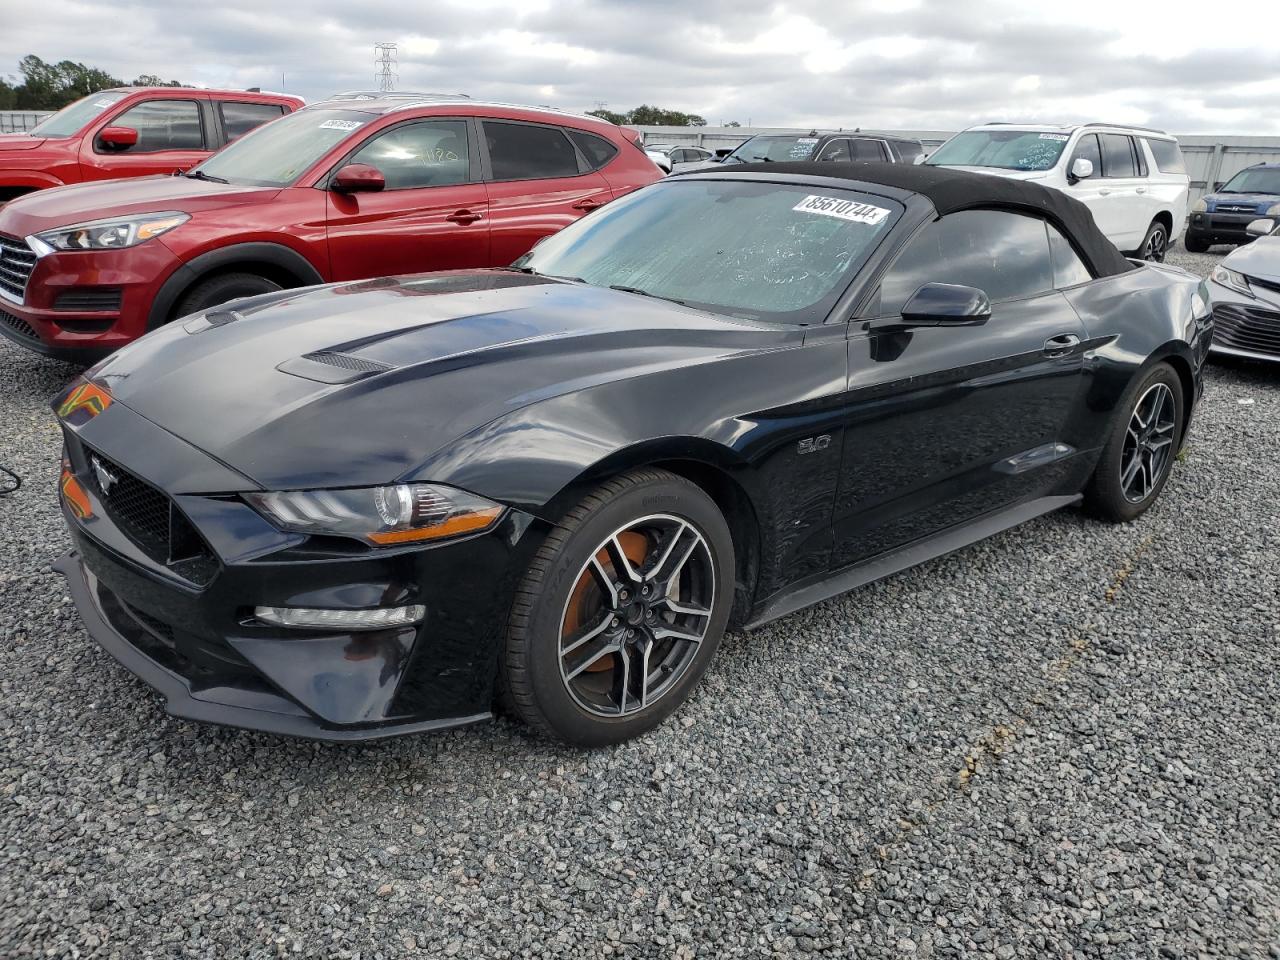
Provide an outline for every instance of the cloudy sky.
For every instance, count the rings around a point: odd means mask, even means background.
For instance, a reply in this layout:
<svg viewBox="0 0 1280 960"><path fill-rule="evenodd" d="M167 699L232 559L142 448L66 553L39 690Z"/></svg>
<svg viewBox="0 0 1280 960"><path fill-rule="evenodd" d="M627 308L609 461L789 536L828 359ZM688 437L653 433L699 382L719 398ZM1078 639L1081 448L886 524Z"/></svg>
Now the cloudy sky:
<svg viewBox="0 0 1280 960"><path fill-rule="evenodd" d="M625 3L600 0L329 0L0 0L0 73L14 72L23 54L82 61L127 78L146 72L210 86L283 88L313 100L333 91L372 87L374 41L399 42L399 88L448 92L587 110L601 102L618 111L643 102L757 126L860 126L896 129L953 130L986 119L1105 120L1149 124L1177 133L1280 134L1280 0L1232 0L1216 5L1178 0L1120 3L1115 0L825 0L633 0Z"/></svg>

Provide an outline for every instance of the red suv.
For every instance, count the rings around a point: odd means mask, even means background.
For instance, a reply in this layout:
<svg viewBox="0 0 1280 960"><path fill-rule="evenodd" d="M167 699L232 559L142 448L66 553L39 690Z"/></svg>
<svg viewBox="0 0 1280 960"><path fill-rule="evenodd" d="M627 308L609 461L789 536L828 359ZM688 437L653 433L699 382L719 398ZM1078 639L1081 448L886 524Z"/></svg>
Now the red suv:
<svg viewBox="0 0 1280 960"><path fill-rule="evenodd" d="M159 88L124 88L101 91L67 106L26 133L0 135L0 204L34 190L80 182L167 173L191 168L219 148L261 124L303 107L301 98L255 91L218 91L163 87Z"/></svg>
<svg viewBox="0 0 1280 960"><path fill-rule="evenodd" d="M40 353L86 358L108 352L175 318L239 298L300 286L425 271L510 264L537 242L611 199L662 178L632 132L596 118L543 109L475 102L465 97L349 95L307 107L255 130L185 174L68 187L21 197L0 210L0 332Z"/></svg>

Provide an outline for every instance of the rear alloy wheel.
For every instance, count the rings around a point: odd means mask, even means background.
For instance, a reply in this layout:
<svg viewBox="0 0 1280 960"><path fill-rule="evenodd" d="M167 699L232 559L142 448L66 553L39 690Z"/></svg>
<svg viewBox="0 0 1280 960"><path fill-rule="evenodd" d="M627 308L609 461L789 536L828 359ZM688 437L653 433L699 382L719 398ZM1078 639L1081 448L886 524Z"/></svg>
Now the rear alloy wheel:
<svg viewBox="0 0 1280 960"><path fill-rule="evenodd" d="M1148 230L1139 253L1141 259L1154 262L1164 262L1167 253L1169 241L1167 228L1159 221L1153 221Z"/></svg>
<svg viewBox="0 0 1280 960"><path fill-rule="evenodd" d="M610 480L584 499L546 539L517 594L501 673L509 708L536 729L572 743L594 746L620 742L656 726L686 698L711 661L727 620L733 588L733 547L726 523L713 502L698 486L664 471L642 470Z"/></svg>
<svg viewBox="0 0 1280 960"><path fill-rule="evenodd" d="M1157 363L1128 394L1112 435L1104 449L1085 495L1087 508L1105 519L1122 522L1134 519L1152 504L1166 482L1180 444L1183 419L1183 400L1181 380L1167 363Z"/></svg>

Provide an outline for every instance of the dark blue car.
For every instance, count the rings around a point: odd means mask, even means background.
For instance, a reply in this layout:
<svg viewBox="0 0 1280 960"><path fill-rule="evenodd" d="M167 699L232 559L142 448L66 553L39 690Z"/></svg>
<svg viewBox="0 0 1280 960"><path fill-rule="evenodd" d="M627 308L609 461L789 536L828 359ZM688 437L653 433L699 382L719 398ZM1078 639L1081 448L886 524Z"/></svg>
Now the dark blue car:
<svg viewBox="0 0 1280 960"><path fill-rule="evenodd" d="M1191 252L1205 252L1211 244L1243 244L1254 238L1245 232L1248 224L1257 218L1280 217L1280 163L1259 163L1237 173L1219 190L1200 199L1193 207L1189 218L1184 241L1186 249Z"/></svg>

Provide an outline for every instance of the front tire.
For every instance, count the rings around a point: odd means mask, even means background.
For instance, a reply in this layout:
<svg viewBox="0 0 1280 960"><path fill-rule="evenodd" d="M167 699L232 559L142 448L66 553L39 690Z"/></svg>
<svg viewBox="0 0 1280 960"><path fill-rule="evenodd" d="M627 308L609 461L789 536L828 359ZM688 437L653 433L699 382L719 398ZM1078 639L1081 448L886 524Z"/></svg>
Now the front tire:
<svg viewBox="0 0 1280 960"><path fill-rule="evenodd" d="M686 699L709 665L725 629L734 593L734 549L728 526L713 500L696 485L666 471L648 468L612 478L591 492L557 524L538 551L516 592L499 674L505 707L540 733L578 745L595 747L622 742L656 727Z"/></svg>
<svg viewBox="0 0 1280 960"><path fill-rule="evenodd" d="M283 289L281 285L262 275L245 272L234 272L214 276L197 283L184 295L174 313L175 318L207 310L232 300L274 292Z"/></svg>
<svg viewBox="0 0 1280 960"><path fill-rule="evenodd" d="M1188 232L1184 236L1183 244L1187 251L1193 253L1204 253L1208 251L1210 246L1210 242Z"/></svg>
<svg viewBox="0 0 1280 960"><path fill-rule="evenodd" d="M1167 481L1182 438L1184 401L1182 383L1176 372L1165 362L1152 366L1127 393L1118 411L1114 426L1085 493L1085 508L1099 518L1113 522L1129 522L1145 512L1155 500Z"/></svg>

